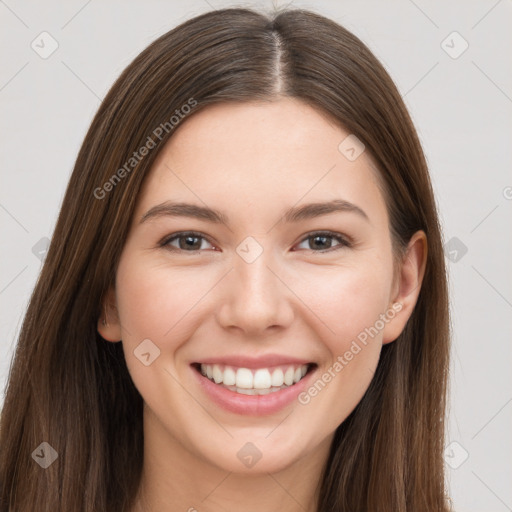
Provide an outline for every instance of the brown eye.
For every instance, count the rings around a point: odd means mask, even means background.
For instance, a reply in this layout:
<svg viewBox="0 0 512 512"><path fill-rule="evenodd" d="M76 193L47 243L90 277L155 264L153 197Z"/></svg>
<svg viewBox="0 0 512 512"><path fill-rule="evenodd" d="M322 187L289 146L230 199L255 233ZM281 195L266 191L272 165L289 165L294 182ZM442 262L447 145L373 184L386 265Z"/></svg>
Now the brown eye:
<svg viewBox="0 0 512 512"><path fill-rule="evenodd" d="M307 236L301 243L308 242L309 247L306 247L306 250L311 250L315 252L324 252L344 247L349 247L350 244L345 238L338 234L329 232L316 232L318 233L313 233ZM337 242L333 248L333 239Z"/></svg>
<svg viewBox="0 0 512 512"><path fill-rule="evenodd" d="M189 252L196 252L205 249L203 246L203 242L209 243L204 236L198 233L190 232L183 232L174 234L167 238L160 244L162 247L166 247L172 250L179 250ZM177 241L177 245L172 243Z"/></svg>

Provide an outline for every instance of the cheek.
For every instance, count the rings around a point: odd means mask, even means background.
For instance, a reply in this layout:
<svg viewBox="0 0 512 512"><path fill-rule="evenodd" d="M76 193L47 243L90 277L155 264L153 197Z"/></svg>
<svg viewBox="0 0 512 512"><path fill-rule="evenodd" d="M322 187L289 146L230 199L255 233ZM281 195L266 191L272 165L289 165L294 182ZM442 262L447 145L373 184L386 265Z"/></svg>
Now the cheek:
<svg viewBox="0 0 512 512"><path fill-rule="evenodd" d="M166 344L174 339L179 338L187 324L187 315L191 313L194 308L200 306L200 300L211 286L209 279L205 279L203 273L196 270L182 271L178 269L172 269L165 265L149 265L143 261L127 260L119 265L116 284L118 308L122 323L129 338L142 337L152 338Z"/></svg>
<svg viewBox="0 0 512 512"><path fill-rule="evenodd" d="M313 311L325 326L320 332L327 333L323 341L334 355L346 350L351 340L356 339L360 333L373 326L378 319L380 314L384 313L388 305L391 282L386 262L375 260L371 263L363 264L356 267L340 267L329 269L321 269L321 273L303 273L300 282L301 289L297 294L303 298L305 305Z"/></svg>
<svg viewBox="0 0 512 512"><path fill-rule="evenodd" d="M329 277L311 279L308 284L305 280L303 291L310 290L308 306L319 316L317 332L325 333L321 339L326 356L314 382L299 398L299 402L315 411L311 418L324 417L326 431L331 431L344 421L361 400L371 382L378 363L382 346L382 326L379 316L387 311L390 282L389 275L385 272L386 266L375 264L358 269L352 268L334 269ZM320 327L320 322L329 328Z"/></svg>
<svg viewBox="0 0 512 512"><path fill-rule="evenodd" d="M175 311L178 304L174 294L169 293L165 280L156 279L155 273L145 271L139 268L133 272L125 272L120 268L117 281L117 300L120 318L123 330L123 342L130 340L131 344L140 338L161 339L163 335L172 325L172 317L169 312Z"/></svg>
<svg viewBox="0 0 512 512"><path fill-rule="evenodd" d="M169 411L178 411L185 410L188 396L177 382L176 354L178 350L191 336L195 327L192 321L201 309L201 299L212 286L211 280L205 279L203 274L197 271L183 272L165 265L153 265L133 254L122 259L118 268L116 283L116 296L121 324L123 348L128 369L134 383L146 402L152 410L160 410L162 402L168 405ZM177 418L168 416L165 421L170 425L179 422ZM145 364L142 357L143 353L149 353L149 364Z"/></svg>

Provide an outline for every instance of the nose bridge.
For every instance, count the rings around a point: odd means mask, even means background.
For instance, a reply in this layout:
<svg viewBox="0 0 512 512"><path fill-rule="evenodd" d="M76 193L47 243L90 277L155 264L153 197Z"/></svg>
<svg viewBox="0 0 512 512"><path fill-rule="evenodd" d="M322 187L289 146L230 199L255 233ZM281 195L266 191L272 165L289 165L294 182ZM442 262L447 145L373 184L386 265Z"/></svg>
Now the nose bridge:
<svg viewBox="0 0 512 512"><path fill-rule="evenodd" d="M237 253L234 257L234 268L230 275L228 297L222 308L221 320L224 326L237 326L247 332L253 332L262 331L268 327L288 325L292 317L291 305L288 300L287 288L277 276L275 269L278 265L273 256L274 252L268 247L263 249L263 244L249 237L237 247Z"/></svg>
<svg viewBox="0 0 512 512"><path fill-rule="evenodd" d="M270 243L270 237L259 237L259 240L251 236L247 236L237 247L234 262L235 279L240 281L239 293L242 292L256 299L261 298L266 295L269 299L275 285L275 275L271 272L270 268L277 266Z"/></svg>
<svg viewBox="0 0 512 512"><path fill-rule="evenodd" d="M269 269L273 267L270 254L271 250L266 250L253 261L248 261L241 257L237 259L234 270L235 274L235 279L239 282L238 291L240 298L244 298L256 300L266 298L267 302L275 299L275 292L280 292L276 289L276 275Z"/></svg>

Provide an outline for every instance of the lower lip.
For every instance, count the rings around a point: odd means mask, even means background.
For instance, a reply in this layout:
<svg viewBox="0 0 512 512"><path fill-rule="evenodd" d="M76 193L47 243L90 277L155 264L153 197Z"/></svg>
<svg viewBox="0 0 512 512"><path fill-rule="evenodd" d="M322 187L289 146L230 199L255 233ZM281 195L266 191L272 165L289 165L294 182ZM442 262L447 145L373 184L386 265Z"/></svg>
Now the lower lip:
<svg viewBox="0 0 512 512"><path fill-rule="evenodd" d="M279 411L289 405L296 400L298 396L308 385L316 369L311 370L297 383L287 388L264 395L246 395L234 392L213 382L191 366L193 372L199 380L199 383L206 394L211 400L224 409L237 414L259 416L271 414Z"/></svg>

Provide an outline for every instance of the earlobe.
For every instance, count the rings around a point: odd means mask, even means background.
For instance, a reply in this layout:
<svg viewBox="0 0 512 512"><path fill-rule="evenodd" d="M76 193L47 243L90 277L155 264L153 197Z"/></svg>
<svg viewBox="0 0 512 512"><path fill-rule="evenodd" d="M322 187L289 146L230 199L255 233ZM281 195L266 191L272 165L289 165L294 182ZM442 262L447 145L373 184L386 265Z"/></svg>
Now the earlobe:
<svg viewBox="0 0 512 512"><path fill-rule="evenodd" d="M115 292L113 288L111 288L102 300L102 313L98 319L97 326L98 333L107 341L113 342L117 342L121 341L121 331L119 317L116 303Z"/></svg>
<svg viewBox="0 0 512 512"><path fill-rule="evenodd" d="M411 238L397 276L398 288L391 302L401 304L401 308L390 322L386 324L383 334L382 344L389 343L397 339L405 327L406 324L413 312L420 292L425 272L428 251L426 234L422 231L417 231Z"/></svg>

